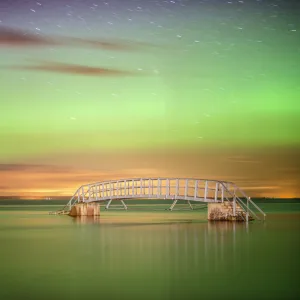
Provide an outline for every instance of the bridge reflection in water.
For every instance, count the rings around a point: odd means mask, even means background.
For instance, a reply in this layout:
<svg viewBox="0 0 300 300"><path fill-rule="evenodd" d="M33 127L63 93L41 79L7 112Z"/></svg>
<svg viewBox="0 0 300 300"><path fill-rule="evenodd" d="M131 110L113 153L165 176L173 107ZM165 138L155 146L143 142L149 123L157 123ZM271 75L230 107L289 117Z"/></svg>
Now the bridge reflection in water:
<svg viewBox="0 0 300 300"><path fill-rule="evenodd" d="M107 274L115 274L116 270L131 264L133 269L146 269L148 274L155 273L159 265L164 266L161 270L164 280L172 279L173 276L180 276L175 280L180 280L184 277L190 278L192 272L196 276L200 276L199 281L206 274L223 274L228 273L228 269L235 270L237 273L243 265L240 260L240 254L237 250L240 246L242 238L244 245L243 257L248 255L247 247L248 243L248 227L247 223L224 222L216 222L210 223L205 221L205 214L203 213L203 220L197 223L185 222L158 224L140 223L104 223L100 224L102 220L97 217L77 217L74 220L82 230L81 238L86 237L87 241L90 241L90 235L102 228L99 234L97 242L105 247L105 251L99 252L99 256L106 261L105 265L108 269L106 270ZM236 245L236 239L237 235L239 245ZM164 270L169 270L165 274ZM147 257L146 261L142 260Z"/></svg>

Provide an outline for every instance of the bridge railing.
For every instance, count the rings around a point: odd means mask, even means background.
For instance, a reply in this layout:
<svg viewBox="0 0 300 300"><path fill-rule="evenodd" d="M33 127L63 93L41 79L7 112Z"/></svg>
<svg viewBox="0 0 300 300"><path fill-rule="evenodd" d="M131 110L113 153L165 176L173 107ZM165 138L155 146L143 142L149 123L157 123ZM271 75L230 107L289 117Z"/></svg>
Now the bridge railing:
<svg viewBox="0 0 300 300"><path fill-rule="evenodd" d="M232 183L229 185L225 183L223 183L225 191L225 195L226 200L230 202L234 205L238 203L242 209L246 212L246 217L247 219L249 215L256 219L261 220L262 217L265 221L266 214L251 200L251 198L246 195L244 191L239 188L236 184ZM257 215L260 214L260 216Z"/></svg>
<svg viewBox="0 0 300 300"><path fill-rule="evenodd" d="M83 202L104 201L112 199L146 198L167 199L180 199L192 201L211 202L217 202L224 201L224 181L188 178L133 178L131 179L127 179L99 182L83 185L79 188L77 190L64 209L69 209L78 202ZM226 182L227 185L232 183Z"/></svg>
<svg viewBox="0 0 300 300"><path fill-rule="evenodd" d="M253 212L254 210L258 213L260 214L261 217L256 216L259 220L262 217L265 221L266 215L263 210L259 208L260 207L256 205L256 203L251 200L251 198L246 195L244 191L239 188L238 186L234 185L235 187L235 193L238 200L243 203L244 208L245 206L245 211ZM240 194L241 196L239 197L238 195Z"/></svg>
<svg viewBox="0 0 300 300"><path fill-rule="evenodd" d="M195 199L214 200L217 202L222 199L222 181L195 179L167 178L148 178L146 179L131 179L102 182L95 183L81 186L75 193L73 197L77 197L78 202L99 201L116 197L120 198L124 197L125 198L133 197L133 198L153 196L155 198L163 196L163 198L170 199L178 198L191 199L191 198Z"/></svg>
<svg viewBox="0 0 300 300"><path fill-rule="evenodd" d="M79 187L62 211L69 210L78 202L86 202L84 203L99 201L130 199L144 198L157 199L182 200L204 202L221 202L228 201L233 205L234 213L237 202L246 213L246 217L250 215L255 218L260 219L254 211L261 213L265 219L265 213L240 189L234 183L229 182L214 180L187 178L133 178L131 179L123 179L99 182L83 185Z"/></svg>

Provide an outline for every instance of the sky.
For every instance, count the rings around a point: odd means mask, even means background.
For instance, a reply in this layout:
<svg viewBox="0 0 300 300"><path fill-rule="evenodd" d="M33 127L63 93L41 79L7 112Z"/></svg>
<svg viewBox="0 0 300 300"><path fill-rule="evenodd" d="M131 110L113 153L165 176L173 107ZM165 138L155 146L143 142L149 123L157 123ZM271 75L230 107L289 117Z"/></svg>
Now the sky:
<svg viewBox="0 0 300 300"><path fill-rule="evenodd" d="M110 179L149 177L189 177L233 181L253 197L300 197L300 67L300 1L262 0L225 1L221 0L154 0L46 0L34 1L0 0L0 196L20 196L26 198L72 195L79 186L86 183Z"/></svg>

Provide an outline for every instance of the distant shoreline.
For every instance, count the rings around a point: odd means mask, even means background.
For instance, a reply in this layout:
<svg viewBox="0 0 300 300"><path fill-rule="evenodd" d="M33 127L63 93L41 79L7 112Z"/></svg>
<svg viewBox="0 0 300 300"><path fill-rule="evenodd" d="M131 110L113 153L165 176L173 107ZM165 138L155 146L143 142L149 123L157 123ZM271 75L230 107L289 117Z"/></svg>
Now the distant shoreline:
<svg viewBox="0 0 300 300"><path fill-rule="evenodd" d="M53 199L49 200L43 199L0 199L0 206L7 205L66 205L70 198L63 198L61 199ZM300 203L300 198L251 198L254 202L259 203ZM133 204L171 204L172 200L155 199L151 200L147 199L143 200L139 199L139 200L136 199L130 200L127 199L124 201ZM181 202L179 199L178 204L182 203L186 203L182 200Z"/></svg>

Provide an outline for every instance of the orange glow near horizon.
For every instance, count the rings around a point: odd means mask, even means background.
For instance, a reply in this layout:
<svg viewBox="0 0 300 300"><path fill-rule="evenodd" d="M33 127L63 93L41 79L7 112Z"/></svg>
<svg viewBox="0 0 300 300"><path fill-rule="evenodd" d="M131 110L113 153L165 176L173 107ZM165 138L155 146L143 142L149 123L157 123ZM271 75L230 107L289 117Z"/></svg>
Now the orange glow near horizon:
<svg viewBox="0 0 300 300"><path fill-rule="evenodd" d="M52 197L64 197L71 196L81 185L89 183L115 179L159 177L173 177L223 180L235 182L241 188L252 198L258 197L293 198L299 197L300 192L297 168L294 164L297 154L285 149L285 155L281 157L281 152L262 151L250 152L245 150L242 157L236 150L224 151L208 151L202 149L198 151L190 150L183 150L179 151L169 150L159 152L110 153L101 153L48 157L33 160L37 163L29 161L25 164L3 164L0 173L0 197L20 197L25 199Z"/></svg>

